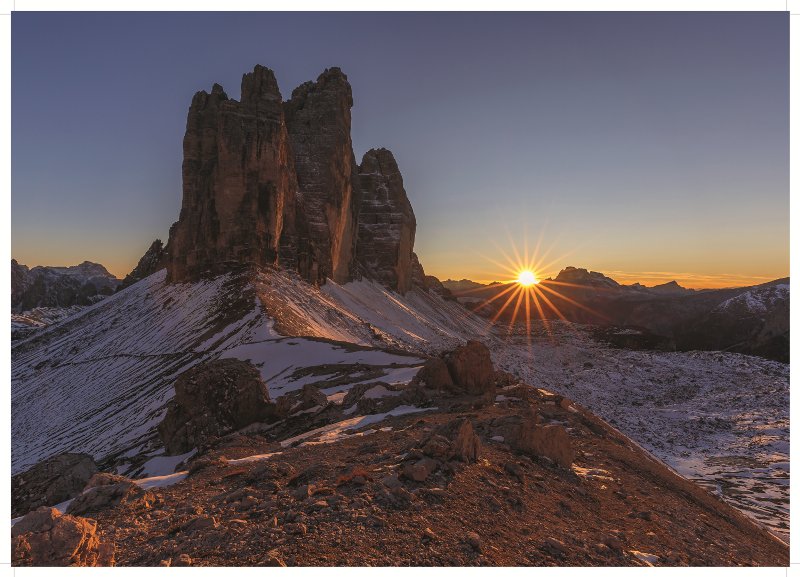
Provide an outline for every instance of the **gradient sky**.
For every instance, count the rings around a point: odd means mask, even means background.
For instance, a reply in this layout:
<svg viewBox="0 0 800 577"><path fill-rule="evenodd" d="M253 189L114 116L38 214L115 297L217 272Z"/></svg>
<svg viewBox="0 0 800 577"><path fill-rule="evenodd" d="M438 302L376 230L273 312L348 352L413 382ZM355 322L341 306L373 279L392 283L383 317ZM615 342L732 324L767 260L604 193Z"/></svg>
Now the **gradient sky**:
<svg viewBox="0 0 800 577"><path fill-rule="evenodd" d="M397 159L418 221L416 249L427 272L443 278L505 279L502 253L540 242L549 252L547 274L569 264L601 271L623 282L657 283L675 278L689 287L747 285L789 275L789 22L787 13L444 13L413 14L299 13L14 13L12 17L12 256L27 265L66 265L88 260L104 263L117 276L126 275L156 236L165 239L180 210L182 139L192 94L220 82L232 98L238 98L241 75L260 63L274 69L284 97L329 66L341 66L354 88L353 139L357 159L371 147L390 147Z"/></svg>

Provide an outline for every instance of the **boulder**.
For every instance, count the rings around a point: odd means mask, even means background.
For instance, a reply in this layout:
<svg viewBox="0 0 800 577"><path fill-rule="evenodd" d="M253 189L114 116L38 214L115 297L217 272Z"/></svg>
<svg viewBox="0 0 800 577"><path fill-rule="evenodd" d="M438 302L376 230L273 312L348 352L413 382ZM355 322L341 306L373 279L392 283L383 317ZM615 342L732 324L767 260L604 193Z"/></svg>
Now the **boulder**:
<svg viewBox="0 0 800 577"><path fill-rule="evenodd" d="M301 402L300 406L296 410L296 411L310 409L316 407L326 407L328 404L327 396L316 386L312 384L307 384L302 389L300 398Z"/></svg>
<svg viewBox="0 0 800 577"><path fill-rule="evenodd" d="M444 359L456 389L471 395L494 394L496 390L494 369L489 349L483 344L477 341L468 341L466 345L461 346L446 355Z"/></svg>
<svg viewBox="0 0 800 577"><path fill-rule="evenodd" d="M545 425L535 427L530 442L532 452L537 455L547 457L562 467L568 469L570 468L575 458L576 454L569 437L564 427L560 425Z"/></svg>
<svg viewBox="0 0 800 577"><path fill-rule="evenodd" d="M449 391L454 390L455 386L447 365L444 360L438 357L434 357L427 361L417 375L417 380L424 382L427 387L436 390L445 390Z"/></svg>
<svg viewBox="0 0 800 577"><path fill-rule="evenodd" d="M101 540L94 520L62 514L54 508L42 507L29 513L11 528L12 544L12 565L17 566L114 566L114 545Z"/></svg>
<svg viewBox="0 0 800 577"><path fill-rule="evenodd" d="M403 476L418 482L424 482L428 477L432 473L440 466L440 461L426 457L424 457L418 461L406 463L403 467L402 472Z"/></svg>
<svg viewBox="0 0 800 577"><path fill-rule="evenodd" d="M273 420L275 416L275 405L270 402L267 388L258 370L249 362L236 359L220 359L198 365L181 374L175 382L175 398L168 403L167 413L158 427L159 435L169 454L180 454L207 443L211 439L225 435L252 423Z"/></svg>
<svg viewBox="0 0 800 577"><path fill-rule="evenodd" d="M134 500L144 495L145 491L135 483L125 478L121 481L115 482L107 476L96 480L94 484L88 488L71 502L66 511L69 515L79 515L83 516L114 507Z"/></svg>
<svg viewBox="0 0 800 577"><path fill-rule="evenodd" d="M90 455L80 453L63 453L42 461L27 471L11 477L11 517L17 517L44 505L55 505L79 495L90 479L99 470Z"/></svg>
<svg viewBox="0 0 800 577"><path fill-rule="evenodd" d="M454 429L454 433L452 445L453 451L453 457L468 463L477 461L481 448L481 444L480 440L474 431L471 422L467 419L460 419L457 423Z"/></svg>
<svg viewBox="0 0 800 577"><path fill-rule="evenodd" d="M505 442L514 449L530 456L546 457L560 466L569 469L574 459L576 454L568 434L563 426L554 424L546 425L538 425L538 418L533 410L528 410L526 413L504 417L493 422L493 435L502 436Z"/></svg>

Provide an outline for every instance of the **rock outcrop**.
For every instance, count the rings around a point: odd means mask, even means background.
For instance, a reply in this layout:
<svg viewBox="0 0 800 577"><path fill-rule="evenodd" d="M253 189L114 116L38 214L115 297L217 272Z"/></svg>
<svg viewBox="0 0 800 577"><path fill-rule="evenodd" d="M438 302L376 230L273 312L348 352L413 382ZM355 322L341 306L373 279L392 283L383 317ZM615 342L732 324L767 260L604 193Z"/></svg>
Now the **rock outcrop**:
<svg viewBox="0 0 800 577"><path fill-rule="evenodd" d="M12 517L20 516L41 506L50 506L58 504L79 495L87 483L98 470L97 466L91 456L81 453L63 453L42 461L28 470L12 477L11 486L11 511Z"/></svg>
<svg viewBox="0 0 800 577"><path fill-rule="evenodd" d="M273 419L276 407L270 402L268 390L257 369L249 362L236 359L221 359L198 365L181 374L175 382L175 398L168 403L166 416L158 427L159 435L169 454L180 454L205 444L209 441L253 423Z"/></svg>
<svg viewBox="0 0 800 577"><path fill-rule="evenodd" d="M440 357L434 357L428 360L418 374L415 380L423 382L427 388L459 394L478 395L493 395L496 390L497 382L505 379L505 373L500 373L494 370L490 352L484 344L477 341L469 341L464 345L460 346Z"/></svg>
<svg viewBox="0 0 800 577"><path fill-rule="evenodd" d="M367 151L358 170L361 187L361 205L358 227L358 261L366 274L402 294L411 289L414 272L413 246L416 229L416 220L404 188L402 177L394 157L390 151L382 148Z"/></svg>
<svg viewBox="0 0 800 577"><path fill-rule="evenodd" d="M495 422L493 434L498 435L512 448L528 456L545 457L565 469L569 469L576 456L576 452L564 427L556 424L540 425L534 408L526 414L511 415Z"/></svg>
<svg viewBox="0 0 800 577"><path fill-rule="evenodd" d="M493 393L495 389L494 370L489 349L484 344L477 341L469 341L464 345L457 348L445 356L445 361L455 386L468 394L477 395L487 393Z"/></svg>
<svg viewBox="0 0 800 577"><path fill-rule="evenodd" d="M62 514L54 508L42 507L25 516L11 528L12 565L17 566L114 566L114 543L103 542L98 534L96 521Z"/></svg>
<svg viewBox="0 0 800 577"><path fill-rule="evenodd" d="M82 493L75 498L66 509L67 514L80 516L91 515L103 510L115 507L121 504L135 500L145 494L145 490L129 479L124 477L107 473L98 473L92 477Z"/></svg>
<svg viewBox="0 0 800 577"><path fill-rule="evenodd" d="M303 218L312 252L310 270L304 272L307 280L323 283L329 277L335 282L342 283L352 279L354 270L359 202L358 171L350 138L351 118L350 110L353 104L351 87L346 77L338 67L325 70L315 82L307 82L296 88L284 106L286 122L293 151Z"/></svg>
<svg viewBox="0 0 800 577"><path fill-rule="evenodd" d="M294 225L297 184L279 89L273 71L257 65L253 72L244 75L241 84L241 101L230 100L220 85L214 84L211 93L202 91L195 94L189 112L183 146L183 197L180 217L170 230L167 261L168 279L172 281L191 280L201 275L223 272L235 266L283 264L294 267L295 244Z"/></svg>
<svg viewBox="0 0 800 577"><path fill-rule="evenodd" d="M360 166L356 162L350 137L352 90L345 74L338 68L327 69L313 82L306 82L293 91L290 100L283 102L272 70L257 65L252 73L243 75L241 102L230 99L221 87L215 84L211 92L197 92L190 107L184 140L183 197L180 219L171 228L164 261L170 282L180 282L239 268L275 265L297 271L305 280L319 285L330 279L340 284L366 276L404 294L415 284L425 288L424 271L412 251L417 224L396 161L386 148L367 151Z"/></svg>
<svg viewBox="0 0 800 577"><path fill-rule="evenodd" d="M160 239L156 239L140 259L135 267L122 281L117 290L121 290L153 274L164 267L165 252L163 244Z"/></svg>

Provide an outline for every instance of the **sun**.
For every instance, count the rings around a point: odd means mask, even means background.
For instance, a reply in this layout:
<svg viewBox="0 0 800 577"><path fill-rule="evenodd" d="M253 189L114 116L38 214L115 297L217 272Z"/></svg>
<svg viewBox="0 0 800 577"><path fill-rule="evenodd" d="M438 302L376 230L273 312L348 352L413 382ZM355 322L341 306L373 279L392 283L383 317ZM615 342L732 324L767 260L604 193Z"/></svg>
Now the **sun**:
<svg viewBox="0 0 800 577"><path fill-rule="evenodd" d="M536 284L539 282L534 272L528 269L525 269L520 271L517 277L516 282L520 285L524 287L529 287Z"/></svg>

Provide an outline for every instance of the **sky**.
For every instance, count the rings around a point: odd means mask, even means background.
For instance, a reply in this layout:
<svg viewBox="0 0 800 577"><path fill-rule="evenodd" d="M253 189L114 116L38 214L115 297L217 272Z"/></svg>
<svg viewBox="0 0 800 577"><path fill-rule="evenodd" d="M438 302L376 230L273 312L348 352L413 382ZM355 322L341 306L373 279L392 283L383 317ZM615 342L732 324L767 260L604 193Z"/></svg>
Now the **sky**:
<svg viewBox="0 0 800 577"><path fill-rule="evenodd" d="M415 250L429 275L485 281L509 279L506 262L523 260L526 245L542 277L569 265L601 271L624 283L656 284L674 279L689 287L742 286L789 275L789 20L784 13L14 13L12 17L12 256L25 265L69 265L89 260L101 263L119 277L130 271L155 237L165 240L180 210L182 142L191 95L218 82L237 99L242 75L260 63L274 70L285 99L298 84L315 79L326 67L340 66L353 87L352 137L357 159L372 147L389 147L397 159L417 221Z"/></svg>

